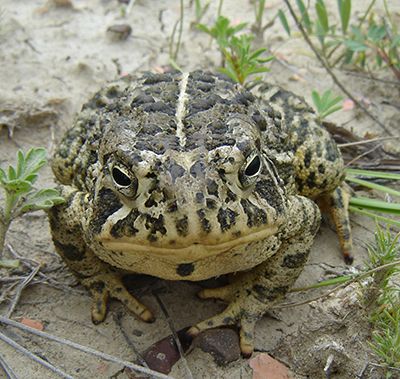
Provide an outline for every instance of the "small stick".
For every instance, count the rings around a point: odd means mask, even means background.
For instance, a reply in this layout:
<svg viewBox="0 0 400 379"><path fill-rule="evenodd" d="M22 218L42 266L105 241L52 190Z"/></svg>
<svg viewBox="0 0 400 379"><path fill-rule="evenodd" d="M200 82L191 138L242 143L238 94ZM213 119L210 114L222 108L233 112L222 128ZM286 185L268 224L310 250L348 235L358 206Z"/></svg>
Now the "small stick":
<svg viewBox="0 0 400 379"><path fill-rule="evenodd" d="M23 290L31 281L35 276L37 274L41 267L39 264L37 267L32 270L30 274L26 277L24 279L17 287L16 292L16 294L9 308L7 313L7 317L9 318L13 312L19 300Z"/></svg>
<svg viewBox="0 0 400 379"><path fill-rule="evenodd" d="M317 58L328 73L332 78L335 83L355 104L364 111L366 115L378 124L388 135L392 135L392 134L381 121L377 118L346 89L343 85L337 78L331 69L321 56L307 34L292 7L289 0L283 0L288 8L291 15L296 24L300 31L303 37L314 53Z"/></svg>
<svg viewBox="0 0 400 379"><path fill-rule="evenodd" d="M103 359L109 361L119 364L132 369L139 372L152 376L156 378L165 379L173 379L172 377L141 366L135 364L110 355L96 350L92 348L84 346L70 340L60 337L28 327L23 324L17 322L3 316L0 316L0 322L20 329L25 331L50 340L69 346L73 348L95 356Z"/></svg>
<svg viewBox="0 0 400 379"><path fill-rule="evenodd" d="M393 136L389 137L379 137L366 140L359 141L346 143L340 144L338 144L339 149L340 148L366 144L374 142L389 140L395 139L399 139L400 137L400 136Z"/></svg>
<svg viewBox="0 0 400 379"><path fill-rule="evenodd" d="M18 351L29 357L31 359L49 369L60 376L67 379L74 379L74 378L58 368L34 354L27 349L17 343L13 340L2 333L0 331L0 339L14 348Z"/></svg>
<svg viewBox="0 0 400 379"><path fill-rule="evenodd" d="M18 379L17 375L15 373L11 367L10 367L1 354L0 355L0 365L4 371L8 379Z"/></svg>
<svg viewBox="0 0 400 379"><path fill-rule="evenodd" d="M359 160L365 156L371 153L376 150L382 146L383 145L379 144L377 145L365 152L357 156L351 160L346 164L346 167L348 167L352 165L355 162Z"/></svg>
<svg viewBox="0 0 400 379"><path fill-rule="evenodd" d="M188 375L188 379L193 379L193 377L192 373L184 356L184 354L183 349L175 329L172 321L170 317L166 308L161 299L155 291L152 291L152 292L158 303L161 309L164 314L170 329L175 342L178 349L179 354L183 362Z"/></svg>

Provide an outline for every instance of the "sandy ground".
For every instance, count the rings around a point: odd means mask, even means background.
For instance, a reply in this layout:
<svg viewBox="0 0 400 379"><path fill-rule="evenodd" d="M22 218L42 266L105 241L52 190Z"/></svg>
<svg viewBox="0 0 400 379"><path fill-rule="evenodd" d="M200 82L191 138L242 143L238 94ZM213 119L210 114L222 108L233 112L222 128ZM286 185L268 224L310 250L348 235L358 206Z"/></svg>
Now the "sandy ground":
<svg viewBox="0 0 400 379"><path fill-rule="evenodd" d="M0 162L2 166L14 157L18 148L26 149L32 146L44 146L51 153L83 102L105 82L129 72L158 69L169 62L169 39L174 25L179 16L179 1L137 1L128 15L125 11L127 5L114 1L97 0L87 1L72 0L72 6L68 6L68 1L51 1L37 0L23 1L1 0L0 5ZM32 285L25 289L12 317L16 319L23 317L40 320L48 333L68 338L79 343L133 362L136 358L132 345L139 351L143 351L153 343L170 334L170 328L152 292L157 290L177 330L210 316L223 308L222 304L212 301L201 302L195 295L199 288L197 284L182 282L170 282L144 278L135 292L158 316L157 321L149 325L136 320L117 301L111 304L107 321L95 327L89 319L90 298L65 267L54 251L45 214L37 213L24 217L13 224L6 240L18 254L34 259L42 264L44 273L55 280L59 288L45 284ZM330 378L353 378L371 358L366 343L369 325L360 317L354 288L319 302L292 308L279 309L266 315L257 325L255 346L257 352L267 352L291 368L296 378L324 378L323 369L330 354L335 362ZM299 38L288 42L281 25L277 23L265 33L263 46L267 46L282 59L272 63L268 79L310 99L311 89L334 88L331 80ZM7 328L2 328L10 337L77 378L128 378L121 365L108 363L69 348ZM314 244L308 265L296 284L297 288L308 285L328 276L332 272L342 273L347 269L340 255L335 234L328 225L323 225ZM189 28L194 16L193 7L186 6L182 40L178 63L185 70L200 68L213 69L218 63L219 55L207 36ZM355 95L368 101L371 109L394 132L399 122L399 112L389 103L399 95L388 86L338 73ZM241 359L224 367L217 366L210 355L195 348L187 357L187 364L194 378L252 378L252 373L247 360ZM34 363L0 341L0 352L21 378L55 378L55 374ZM357 216L352 216L356 260L353 267L360 267L365 257L365 243L372 239L374 223ZM340 124L351 120L347 125L361 135L366 131L381 132L369 119L357 111L347 111L330 119ZM248 1L226 0L222 12L233 20L254 22L253 7ZM118 40L106 28L119 24L129 24L133 33L125 40ZM182 361L173 368L171 375L176 378L191 377ZM268 2L266 16L271 18L282 5L279 1ZM39 184L53 186L52 173L48 167L44 171ZM212 4L204 22L211 22L216 14L216 1ZM285 301L301 302L306 296L292 293ZM363 378L378 378L380 374L368 369ZM0 305L0 314L6 314L7 302Z"/></svg>

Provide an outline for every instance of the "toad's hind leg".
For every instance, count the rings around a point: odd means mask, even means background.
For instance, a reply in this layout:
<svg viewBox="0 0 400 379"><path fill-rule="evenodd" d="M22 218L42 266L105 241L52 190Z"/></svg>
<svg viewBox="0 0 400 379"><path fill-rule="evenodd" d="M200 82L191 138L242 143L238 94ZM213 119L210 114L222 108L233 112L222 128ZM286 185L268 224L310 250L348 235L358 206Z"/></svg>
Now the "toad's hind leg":
<svg viewBox="0 0 400 379"><path fill-rule="evenodd" d="M146 322L150 322L154 320L153 314L127 291L122 282L123 274L98 258L91 249L87 246L82 237L82 226L78 220L77 215L85 216L85 195L67 186L63 186L61 191L67 203L52 208L49 212L49 217L53 240L57 251L69 267L89 290L93 298L91 314L93 323L97 324L103 321L106 316L108 299L111 297L120 301L133 313Z"/></svg>
<svg viewBox="0 0 400 379"><path fill-rule="evenodd" d="M344 182L342 185L338 187L330 194L324 194L317 198L316 201L322 211L330 216L335 226L338 237L341 250L346 263L351 264L354 259L352 253L352 240L348 209L351 195L351 190Z"/></svg>

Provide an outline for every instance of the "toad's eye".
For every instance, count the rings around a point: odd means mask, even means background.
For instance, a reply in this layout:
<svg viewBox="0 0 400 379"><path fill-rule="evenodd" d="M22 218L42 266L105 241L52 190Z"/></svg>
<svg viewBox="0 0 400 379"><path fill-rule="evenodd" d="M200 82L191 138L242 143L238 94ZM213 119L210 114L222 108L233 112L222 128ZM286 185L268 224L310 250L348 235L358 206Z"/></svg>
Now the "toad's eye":
<svg viewBox="0 0 400 379"><path fill-rule="evenodd" d="M239 180L242 186L245 188L255 183L256 180L262 169L262 164L261 157L257 154L251 154L242 167L239 172Z"/></svg>
<svg viewBox="0 0 400 379"><path fill-rule="evenodd" d="M112 169L112 176L114 181L117 186L122 187L128 187L131 183L132 181L128 175L121 169L115 166Z"/></svg>
<svg viewBox="0 0 400 379"><path fill-rule="evenodd" d="M251 160L247 165L245 168L244 173L246 176L251 177L259 174L261 167L261 160L258 154L251 159Z"/></svg>
<svg viewBox="0 0 400 379"><path fill-rule="evenodd" d="M133 197L136 195L138 187L138 182L135 176L122 167L117 166L113 166L111 170L111 175L115 186L117 190L123 194L128 197Z"/></svg>

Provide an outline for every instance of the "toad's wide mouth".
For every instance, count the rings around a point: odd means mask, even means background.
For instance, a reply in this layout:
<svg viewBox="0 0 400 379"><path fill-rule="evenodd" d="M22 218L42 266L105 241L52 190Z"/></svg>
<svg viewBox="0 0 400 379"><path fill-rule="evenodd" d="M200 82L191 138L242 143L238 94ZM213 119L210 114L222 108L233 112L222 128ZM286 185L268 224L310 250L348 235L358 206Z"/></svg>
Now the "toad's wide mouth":
<svg viewBox="0 0 400 379"><path fill-rule="evenodd" d="M124 237L116 239L102 235L98 236L97 239L105 249L119 253L126 257L133 255L150 255L158 257L171 262L181 263L186 261L191 262L200 260L211 256L215 256L223 253L240 246L263 240L277 233L278 226L270 226L264 229L224 241L225 242L214 243L210 240L206 239L203 241L194 241L185 245L179 245L176 240L173 245L168 242L163 246L152 244L145 240L144 241L133 237Z"/></svg>

